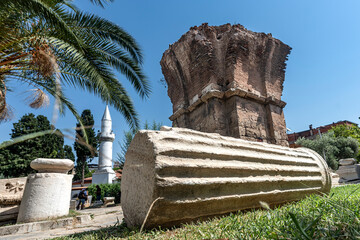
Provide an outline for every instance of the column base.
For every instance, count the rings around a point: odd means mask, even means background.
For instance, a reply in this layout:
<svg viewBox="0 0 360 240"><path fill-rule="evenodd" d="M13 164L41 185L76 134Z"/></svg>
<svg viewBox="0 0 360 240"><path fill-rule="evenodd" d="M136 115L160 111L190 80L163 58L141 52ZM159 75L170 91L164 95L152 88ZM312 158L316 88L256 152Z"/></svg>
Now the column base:
<svg viewBox="0 0 360 240"><path fill-rule="evenodd" d="M111 170L111 171L104 169L106 170L97 170L97 171L93 173L92 178L92 184L112 184L113 182L113 180L116 176L115 172Z"/></svg>

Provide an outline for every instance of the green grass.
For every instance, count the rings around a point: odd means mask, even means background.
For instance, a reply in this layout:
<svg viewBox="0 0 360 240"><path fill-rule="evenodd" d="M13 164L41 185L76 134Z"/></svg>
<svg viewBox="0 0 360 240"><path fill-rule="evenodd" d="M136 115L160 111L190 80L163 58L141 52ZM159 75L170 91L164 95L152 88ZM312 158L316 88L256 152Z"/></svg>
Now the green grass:
<svg viewBox="0 0 360 240"><path fill-rule="evenodd" d="M69 209L69 211L68 215L62 216L60 217L50 218L46 220L43 221L53 220L62 219L66 218L75 217L79 215L81 215L83 214L79 212L71 209Z"/></svg>
<svg viewBox="0 0 360 240"><path fill-rule="evenodd" d="M332 189L329 196L324 196L312 195L298 202L292 203L273 209L261 209L244 212L239 212L228 216L194 224L188 224L179 228L169 229L155 229L140 233L138 229L129 229L123 224L95 231L72 235L57 239L80 239L84 240L107 239L118 239L122 238L127 239L360 239L360 185L351 185ZM265 208L267 204L263 204Z"/></svg>
<svg viewBox="0 0 360 240"><path fill-rule="evenodd" d="M81 215L81 213L75 210L71 209L70 208L69 213L66 217L75 217L79 215Z"/></svg>

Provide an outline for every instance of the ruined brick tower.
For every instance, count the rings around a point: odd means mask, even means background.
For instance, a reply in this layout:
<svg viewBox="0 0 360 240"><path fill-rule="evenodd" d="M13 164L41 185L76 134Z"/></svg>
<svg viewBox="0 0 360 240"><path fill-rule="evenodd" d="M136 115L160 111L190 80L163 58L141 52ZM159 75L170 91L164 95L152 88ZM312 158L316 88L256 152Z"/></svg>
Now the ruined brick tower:
<svg viewBox="0 0 360 240"><path fill-rule="evenodd" d="M262 141L279 145L288 146L285 121L283 111L286 103L281 100L287 57L290 52L291 48L269 34L252 32L239 25L210 26L205 24L192 28L165 51L161 60L161 65L168 87L168 94L173 105L173 114L170 118L174 126L183 127L205 132L216 132L222 135L256 141Z"/></svg>

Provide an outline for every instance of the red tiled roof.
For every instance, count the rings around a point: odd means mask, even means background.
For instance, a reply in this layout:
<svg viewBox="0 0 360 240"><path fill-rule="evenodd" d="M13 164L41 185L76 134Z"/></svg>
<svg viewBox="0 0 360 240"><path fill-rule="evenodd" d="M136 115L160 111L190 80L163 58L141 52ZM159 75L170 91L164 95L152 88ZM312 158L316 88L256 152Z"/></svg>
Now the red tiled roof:
<svg viewBox="0 0 360 240"><path fill-rule="evenodd" d="M315 138L316 135L319 135L319 130L321 134L325 133L332 129L332 127L334 127L340 125L355 125L357 126L358 124L345 120L343 121L333 122L333 123L323 126L322 126L299 132L296 132L287 134L290 147L295 147L295 144L294 144L298 138L302 137L307 138Z"/></svg>
<svg viewBox="0 0 360 240"><path fill-rule="evenodd" d="M84 184L91 183L92 181L92 177L87 177L89 178L84 178ZM75 181L71 184L74 185L80 185L81 184L81 180L76 180L78 181Z"/></svg>
<svg viewBox="0 0 360 240"><path fill-rule="evenodd" d="M89 187L86 186L82 186L84 187L74 187L73 186L72 191L77 190L87 189Z"/></svg>
<svg viewBox="0 0 360 240"><path fill-rule="evenodd" d="M116 177L117 179L121 179L122 175L122 169L119 169L115 171Z"/></svg>

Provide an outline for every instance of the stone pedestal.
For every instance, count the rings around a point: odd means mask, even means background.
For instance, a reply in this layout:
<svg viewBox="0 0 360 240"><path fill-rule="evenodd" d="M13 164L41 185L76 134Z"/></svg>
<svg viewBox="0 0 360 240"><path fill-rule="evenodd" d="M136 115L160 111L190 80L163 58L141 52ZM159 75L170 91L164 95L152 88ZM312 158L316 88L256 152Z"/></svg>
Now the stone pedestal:
<svg viewBox="0 0 360 240"><path fill-rule="evenodd" d="M260 201L275 205L300 199L310 194L329 193L331 186L331 179L326 162L315 152L309 149L301 148L294 149L276 145L249 141L181 128L164 128L160 131L139 131L134 137L126 154L126 159L121 182L121 200L125 221L129 226L142 225L147 217L145 226L149 228L161 225L168 227L186 222L245 209L261 207Z"/></svg>
<svg viewBox="0 0 360 240"><path fill-rule="evenodd" d="M76 205L77 201L75 200L70 200L70 205L69 209L74 210L76 210Z"/></svg>
<svg viewBox="0 0 360 240"><path fill-rule="evenodd" d="M73 161L66 159L46 159L37 159L31 162L31 167L34 169L39 171L39 173L31 174L27 177L27 182L21 203L17 220L18 223L32 222L42 220L60 217L68 214L70 205L72 180L73 176L66 173L74 167Z"/></svg>
<svg viewBox="0 0 360 240"><path fill-rule="evenodd" d="M210 26L204 24L198 27L193 27L175 43L171 45L164 53L160 63L168 88L168 94L173 105L173 114L170 119L175 127L188 128L204 132L213 132L228 136L254 141L261 141L286 146L288 145L283 109L286 103L281 100L287 57L291 48L269 34L252 32L239 25Z"/></svg>
<svg viewBox="0 0 360 240"><path fill-rule="evenodd" d="M106 169L102 170L98 170L92 174L92 184L112 184L113 182L113 180L116 176L115 172L112 169L109 171Z"/></svg>
<svg viewBox="0 0 360 240"><path fill-rule="evenodd" d="M346 158L348 159L343 159L339 160L339 168L336 172L339 176L339 183L343 183L345 182L359 180L360 178L360 164L355 164L356 162L356 160L352 158Z"/></svg>

